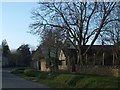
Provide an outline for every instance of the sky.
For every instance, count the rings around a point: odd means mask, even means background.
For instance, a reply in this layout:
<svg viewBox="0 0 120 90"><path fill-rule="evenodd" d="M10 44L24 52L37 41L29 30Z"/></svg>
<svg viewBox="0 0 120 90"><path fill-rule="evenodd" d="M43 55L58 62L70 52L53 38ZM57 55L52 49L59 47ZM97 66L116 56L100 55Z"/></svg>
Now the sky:
<svg viewBox="0 0 120 90"><path fill-rule="evenodd" d="M34 48L39 45L39 41L38 36L35 36L27 32L30 30L29 26L32 22L31 15L32 17L31 11L35 8L36 8L38 4L35 2L2 2L2 31L0 31L0 37L2 32L2 38L0 42L5 39L6 39L7 42L11 50L12 49L17 49L20 45L25 44L29 44ZM1 4L0 6L1 8Z"/></svg>

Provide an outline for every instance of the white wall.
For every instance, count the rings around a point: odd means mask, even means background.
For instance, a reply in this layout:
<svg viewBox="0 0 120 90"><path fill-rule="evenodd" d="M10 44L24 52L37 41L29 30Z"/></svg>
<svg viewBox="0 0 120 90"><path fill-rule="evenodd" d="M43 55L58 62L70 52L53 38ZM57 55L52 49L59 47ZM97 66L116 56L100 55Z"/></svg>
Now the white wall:
<svg viewBox="0 0 120 90"><path fill-rule="evenodd" d="M61 70L67 70L66 59L65 55L63 51L63 50L60 51L59 60L62 61L62 65L60 65L57 67Z"/></svg>

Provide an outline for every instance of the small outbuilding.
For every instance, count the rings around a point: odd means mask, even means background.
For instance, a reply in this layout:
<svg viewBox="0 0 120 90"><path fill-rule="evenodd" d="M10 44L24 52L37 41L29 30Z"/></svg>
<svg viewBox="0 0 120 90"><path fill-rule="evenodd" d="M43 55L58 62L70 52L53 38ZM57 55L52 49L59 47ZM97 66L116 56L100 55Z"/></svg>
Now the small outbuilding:
<svg viewBox="0 0 120 90"><path fill-rule="evenodd" d="M31 66L36 69L42 71L49 71L49 69L50 68L46 67L46 61L40 47L38 47L37 50L32 52L32 59Z"/></svg>

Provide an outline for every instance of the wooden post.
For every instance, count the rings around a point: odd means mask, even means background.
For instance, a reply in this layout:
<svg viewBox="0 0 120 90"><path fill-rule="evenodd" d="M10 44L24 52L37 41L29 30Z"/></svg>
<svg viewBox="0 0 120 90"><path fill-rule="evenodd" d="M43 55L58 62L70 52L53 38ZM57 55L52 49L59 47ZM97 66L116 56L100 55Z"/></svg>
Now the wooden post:
<svg viewBox="0 0 120 90"><path fill-rule="evenodd" d="M104 61L105 53L103 53L103 59L102 64L104 67Z"/></svg>

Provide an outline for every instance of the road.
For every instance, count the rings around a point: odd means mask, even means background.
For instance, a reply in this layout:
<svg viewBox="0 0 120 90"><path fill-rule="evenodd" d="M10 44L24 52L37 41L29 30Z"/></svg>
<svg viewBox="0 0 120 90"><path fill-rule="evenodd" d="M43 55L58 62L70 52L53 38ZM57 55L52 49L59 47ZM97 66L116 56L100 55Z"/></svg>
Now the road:
<svg viewBox="0 0 120 90"><path fill-rule="evenodd" d="M35 83L30 81L28 81L24 79L14 75L10 73L10 69L2 69L2 86L3 90L5 89L3 88L11 88L15 89L16 87L16 90L18 89L18 88L22 90L25 89L29 88L31 90L36 90L37 89L42 90L43 88L47 88L45 89L49 88L50 89L49 87L42 84Z"/></svg>

